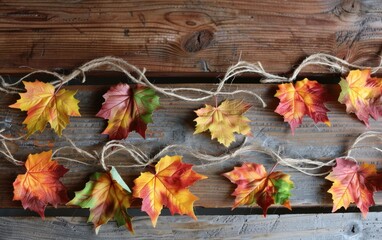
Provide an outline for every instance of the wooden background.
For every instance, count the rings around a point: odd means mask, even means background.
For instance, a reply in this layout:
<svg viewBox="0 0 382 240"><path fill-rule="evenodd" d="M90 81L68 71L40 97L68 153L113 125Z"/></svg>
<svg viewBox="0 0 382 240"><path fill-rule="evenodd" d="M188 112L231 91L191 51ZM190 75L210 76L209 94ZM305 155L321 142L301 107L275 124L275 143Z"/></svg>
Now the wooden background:
<svg viewBox="0 0 382 240"><path fill-rule="evenodd" d="M20 70L20 65L34 68L71 69L91 59L108 55L120 56L140 67L145 66L150 72L175 73L223 72L240 58L249 61L261 61L269 72L283 73L291 70L291 66L295 65L308 55L319 52L329 53L359 64L372 64L379 60L381 49L381 20L382 2L377 0L270 0L266 1L190 0L181 1L177 0L105 1L56 0L38 1L1 1L0 18L1 27L0 46L0 69L3 74L31 70L26 68Z"/></svg>
<svg viewBox="0 0 382 240"><path fill-rule="evenodd" d="M94 58L109 55L121 57L141 68L145 67L151 80L172 87L193 86L209 90L226 69L240 59L252 62L260 61L268 72L287 74L308 55L319 52L328 53L357 64L376 65L380 59L382 38L382 2L377 0L344 0L196 1L77 1L46 0L42 1L0 1L0 75L11 81L35 68L54 70L63 73L68 73L80 65ZM244 210L247 215L227 211L235 200L230 195L235 186L220 175L245 161L262 163L269 169L274 162L265 155L253 153L236 157L224 163L209 167L195 167L197 171L210 177L194 185L191 190L201 199L196 202L198 223L186 217L161 216L154 230L146 216L134 218L137 239L206 238L251 239L255 237L275 239L283 238L320 239L378 239L382 216L378 211L382 205L382 194L375 195L377 205L365 220L353 206L349 210L357 213L330 213L331 197L327 192L331 184L322 178L308 176L282 166L277 169L290 173L295 185L291 202L295 212L288 212L276 207L271 209L267 218L260 217L258 208ZM332 127L314 123L307 117L293 137L282 117L273 112L277 105L277 99L273 97L277 85L256 84L258 76L247 76L226 87L226 90L250 89L261 95L269 106L264 108L254 99L244 95L239 96L254 105L246 115L250 118L253 135L249 140L274 150L281 148L286 156L311 158L324 160L342 155L357 136L368 129L352 115L346 115L345 106L337 102L339 91L339 76L330 74L325 68L311 67L304 70L303 75L320 75L325 81L330 100L327 104ZM73 209L64 209L64 218L56 214L44 221L34 217L19 217L21 204L12 200L12 181L25 170L0 158L0 213L11 216L0 218L0 239L49 238L95 239L91 225ZM212 101L189 103L161 95L162 108L154 113L154 124L149 124L146 141L133 132L127 141L139 146L152 155L168 144L182 144L214 155L225 154L228 150L210 139L208 134L193 135L195 110ZM78 96L82 118L72 118L64 134L79 146L88 150L100 148L108 138L100 134L107 122L94 116L102 104L102 95L111 84L126 80L122 75L109 72L107 68L90 75L87 85L71 85L68 89L79 89ZM16 158L24 160L27 154L68 145L67 141L48 129L42 134L35 134L28 139L9 144ZM5 128L8 135L17 136L24 132L22 123L25 113L6 107L18 99L16 95L0 93L0 128ZM70 171L63 179L71 198L74 192L82 189L90 174L102 169L61 161ZM119 229L112 222L100 229L100 239L118 239L131 236L124 228ZM356 152L360 160L375 163L381 169L380 155L370 151ZM129 185L144 169L120 169L121 174ZM125 164L131 162L131 158L120 155L112 159L109 164ZM382 123L371 120L370 130L381 130ZM198 165L201 161L185 155L184 161ZM231 149L240 144L244 138L238 135ZM214 216L207 215L209 209L215 209ZM374 140L366 144L380 144ZM75 156L68 151L67 156Z"/></svg>

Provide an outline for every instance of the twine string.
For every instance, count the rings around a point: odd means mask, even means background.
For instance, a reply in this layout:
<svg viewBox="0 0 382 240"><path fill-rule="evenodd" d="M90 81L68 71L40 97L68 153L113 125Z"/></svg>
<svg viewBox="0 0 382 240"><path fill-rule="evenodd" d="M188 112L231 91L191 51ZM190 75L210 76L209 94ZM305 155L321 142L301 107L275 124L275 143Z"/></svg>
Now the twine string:
<svg viewBox="0 0 382 240"><path fill-rule="evenodd" d="M228 92L223 91L225 84L231 79L245 73L256 73L263 77L262 82L267 83L293 82L304 68L310 65L318 65L327 67L334 72L343 73L353 68L364 69L369 67L352 64L344 60L328 54L318 53L309 56L300 63L289 78L266 72L260 61L254 64L244 61L240 61L227 69L225 76L221 80L214 91L210 91L197 88L188 88L184 87L176 88L160 87L150 82L145 75L146 69L141 70L135 66L120 58L110 56L94 59L84 64L66 76L55 72L44 70L36 70L27 74L14 83L7 83L4 78L0 76L0 90L9 93L19 93L25 90L17 87L20 83L35 74L40 73L51 75L56 79L51 82L56 88L68 83L78 77L82 77L82 83L86 82L86 72L105 67L111 67L112 70L121 72L126 75L129 79L135 83L147 86L162 94L183 100L193 102L203 101L212 97L219 95L224 95L231 96L237 94L248 94L257 98L262 104L264 108L266 105L262 98L257 94L249 90L239 90ZM69 139L67 139L70 145L56 149L52 155L57 158L87 165L93 165L75 159L59 156L61 151L70 149L74 150L81 155L86 158L98 161L105 170L110 169L105 161L115 154L122 151L128 153L134 160L136 164L128 165L122 165L119 167L144 167L157 161L159 157L168 152L177 151L181 151L194 157L204 162L199 166L207 166L222 162L243 154L254 151L267 154L273 159L283 165L291 167L305 174L313 176L321 176L328 173L312 173L324 167L329 167L335 165L335 159L324 161L314 160L302 158L296 158L282 157L280 153L254 144L248 145L244 144L246 141L236 149L231 152L216 156L203 153L182 145L169 145L151 158L136 146L120 141L110 141L103 146L101 152L89 152L79 148ZM373 146L356 146L363 140L369 138L377 138L382 141L382 136L380 132L370 131L362 134L356 139L344 157L350 160L356 161L352 154L357 149L364 148L373 149L379 152L382 152L381 148ZM0 129L1 144L4 150L0 151L8 160L16 165L22 165L25 163L14 158L5 141L16 141L25 137L25 135L19 137L13 138L1 134L5 129ZM179 93L186 92L197 93L203 96L197 97L190 97ZM382 68L382 58L379 65L370 69L373 74Z"/></svg>
<svg viewBox="0 0 382 240"><path fill-rule="evenodd" d="M304 158L294 158L282 156L280 148L278 152L255 143L247 144L247 138L236 148L230 151L217 156L201 152L187 146L181 145L168 145L152 157L151 157L135 145L118 140L113 140L106 143L99 152L95 151L91 152L82 149L75 145L73 141L68 138L66 138L70 145L58 148L53 153L54 159L60 159L74 162L90 166L97 165L79 160L70 157L60 156L60 152L64 150L73 150L85 158L94 160L103 167L106 172L111 168L106 162L114 155L121 152L126 153L132 157L133 163L118 165L114 167L131 168L145 167L154 163L166 154L170 153L179 152L189 155L202 162L196 165L196 167L205 167L224 162L245 154L253 152L262 153L267 155L280 164L294 169L310 176L322 176L326 175L331 171L316 172L320 170L325 170L326 167L334 167L337 158L326 160L316 160ZM381 148L374 146L363 146L359 147L358 144L366 139L375 138L382 141L382 132L372 131L368 131L358 136L348 150L347 155L340 157L357 162L357 161L352 155L356 149L367 148L382 152ZM0 134L1 142L4 149L0 151L8 160L16 165L22 165L25 163L14 158L5 141L19 140L21 138L10 138ZM3 128L0 133L4 131Z"/></svg>
<svg viewBox="0 0 382 240"><path fill-rule="evenodd" d="M109 56L105 57L94 59L84 64L68 75L62 75L55 72L44 70L36 70L27 74L14 83L7 83L1 76L0 81L1 86L0 90L7 93L16 94L24 91L23 89L16 86L26 79L35 74L40 73L51 75L57 79L50 82L55 88L59 87L70 82L80 76L82 77L82 83L86 83L86 74L84 73L103 67L111 67L113 71L123 72L132 82L146 86L164 95L191 102L198 102L207 100L218 95L227 96L231 96L239 94L246 94L255 97L265 108L266 104L260 96L254 92L249 90L238 90L226 92L222 90L229 78L222 79L214 91L210 91L197 88L168 88L160 87L150 82L145 75L146 69L141 70L135 66L120 58ZM190 97L177 92L189 92L199 94L203 95L199 97L194 96ZM229 75L232 77L237 74L233 73ZM134 74L139 76L135 78Z"/></svg>
<svg viewBox="0 0 382 240"><path fill-rule="evenodd" d="M317 65L329 68L332 72L343 73L353 69L363 69L370 68L372 73L375 73L382 68L382 59L376 67L370 67L353 64L347 61L329 54L321 53L317 53L309 56L299 64L290 77L281 76L266 72L260 61L254 64L244 61L240 61L234 65L230 66L227 70L224 77L219 83L214 91L210 91L197 88L187 88L183 87L179 88L172 88L160 87L150 82L145 75L146 69L144 68L141 70L135 66L120 58L109 56L94 59L84 64L69 74L65 75L46 70L36 70L27 74L14 83L7 83L4 78L0 76L0 90L4 92L16 94L25 90L16 86L23 81L35 74L40 73L51 75L56 79L51 82L56 88L70 82L78 77L82 77L82 83L86 83L86 72L104 67L108 67L115 71L121 72L126 75L129 79L135 83L144 85L164 95L186 101L195 102L204 101L218 95L232 96L238 94L248 94L258 99L265 108L266 104L260 96L254 92L249 90L239 90L228 92L223 91L224 86L230 79L234 79L235 77L245 73L257 74L264 78L260 81L263 83L274 83L291 82L295 81L302 70L306 67L312 65ZM177 92L189 92L203 95L199 97L190 97Z"/></svg>
<svg viewBox="0 0 382 240"><path fill-rule="evenodd" d="M285 77L281 77L277 76L276 78L263 75L265 78L260 82L265 83L274 83L291 82L295 81L300 73L304 68L308 66L313 65L323 66L329 68L333 72L342 74L349 71L351 69L370 69L373 74L382 69L382 57L379 63L376 67L371 67L353 64L347 61L329 54L321 53L316 53L318 54L313 54L304 59L293 72L293 73L289 78Z"/></svg>
<svg viewBox="0 0 382 240"><path fill-rule="evenodd" d="M354 150L357 149L362 149L366 148L370 149L370 148L375 150L379 152L382 152L382 149L374 146L357 146L360 142L366 140L364 139L372 138L376 138L380 141L382 141L382 132L374 131L368 131L366 132L361 134L354 142L351 146L348 151L347 157L351 157Z"/></svg>

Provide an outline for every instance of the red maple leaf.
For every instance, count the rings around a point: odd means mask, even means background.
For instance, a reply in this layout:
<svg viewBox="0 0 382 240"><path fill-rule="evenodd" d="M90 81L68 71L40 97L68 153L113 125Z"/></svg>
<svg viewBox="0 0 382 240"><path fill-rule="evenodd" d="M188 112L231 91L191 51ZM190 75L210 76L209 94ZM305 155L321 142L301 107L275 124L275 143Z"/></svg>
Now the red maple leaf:
<svg viewBox="0 0 382 240"><path fill-rule="evenodd" d="M304 115L308 115L316 122L323 122L330 127L330 122L327 116L328 109L324 105L325 100L324 95L324 90L322 86L316 81L312 81L305 79L301 81L297 81L295 85L291 83L280 84L277 92L275 96L279 98L280 102L278 106L275 111L277 113L284 116L284 121L289 123L293 135L295 129L302 123L302 119Z"/></svg>
<svg viewBox="0 0 382 240"><path fill-rule="evenodd" d="M336 165L326 179L333 182L332 187L327 191L332 194L333 204L333 212L334 212L343 206L346 210L351 203L356 203L357 206L361 211L364 217L366 216L369 210L369 207L375 204L373 196L375 191L381 190L382 174L377 173L375 165L364 163L360 165L353 161L342 158L336 158Z"/></svg>
<svg viewBox="0 0 382 240"><path fill-rule="evenodd" d="M51 159L52 155L52 151L48 151L35 154L30 154L25 164L27 170L25 174L19 174L13 184L14 188L14 196L13 200L21 200L24 209L28 208L38 213L44 219L44 211L47 205L50 204L56 207L60 204L65 204L68 200L66 187L58 180L69 170Z"/></svg>

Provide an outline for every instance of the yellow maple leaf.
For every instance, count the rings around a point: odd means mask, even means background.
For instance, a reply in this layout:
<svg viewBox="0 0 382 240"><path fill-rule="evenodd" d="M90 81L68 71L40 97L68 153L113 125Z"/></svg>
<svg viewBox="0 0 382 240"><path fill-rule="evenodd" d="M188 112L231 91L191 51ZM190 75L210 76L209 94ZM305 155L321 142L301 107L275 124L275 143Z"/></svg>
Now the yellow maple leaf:
<svg viewBox="0 0 382 240"><path fill-rule="evenodd" d="M358 118L362 121L368 126L369 124L369 118L370 116L377 120L382 114L381 98L382 96L382 83L381 79L377 78L372 78L370 75L371 71L369 68L364 70L354 70L350 71L346 79L342 79L339 83L341 87L341 92L338 101L341 103L346 105L346 113L355 113Z"/></svg>
<svg viewBox="0 0 382 240"><path fill-rule="evenodd" d="M25 93L20 93L20 99L15 103L8 107L17 108L23 111L27 111L27 116L23 123L27 125L28 137L35 132L38 131L42 132L48 122L58 135L61 136L63 130L69 122L69 116L80 116L78 105L79 101L73 97L77 91L61 89L56 92L53 85L36 80L35 82L27 82L23 81L26 91Z"/></svg>
<svg viewBox="0 0 382 240"><path fill-rule="evenodd" d="M251 130L248 124L251 121L246 117L242 115L252 106L246 103L241 100L226 100L216 107L206 104L205 107L197 110L194 112L199 116L193 121L196 121L196 128L194 134L197 134L209 130L211 133L211 139L217 139L219 143L223 144L227 147L235 140L234 133L237 133L245 135L250 135Z"/></svg>
<svg viewBox="0 0 382 240"><path fill-rule="evenodd" d="M155 165L155 174L148 172L141 173L141 174L138 178L134 180L135 185L133 189L133 196L137 198L142 198L142 211L145 211L150 216L153 226L156 227L157 220L164 205L168 207L172 215L176 213L182 214L186 214L196 220L196 217L193 210L193 202L199 199L187 189L198 180L206 179L208 177L197 173L192 170L192 165L190 164L182 163L182 156L165 156Z"/></svg>

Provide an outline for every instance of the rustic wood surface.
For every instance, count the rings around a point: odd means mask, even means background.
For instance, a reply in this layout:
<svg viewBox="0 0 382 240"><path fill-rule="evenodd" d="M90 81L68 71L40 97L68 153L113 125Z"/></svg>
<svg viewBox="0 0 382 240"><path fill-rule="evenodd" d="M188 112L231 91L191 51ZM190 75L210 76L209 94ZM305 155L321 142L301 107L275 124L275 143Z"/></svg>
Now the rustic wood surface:
<svg viewBox="0 0 382 240"><path fill-rule="evenodd" d="M276 151L280 148L285 156L327 159L342 156L354 139L361 133L367 130L364 124L357 120L354 116L346 114L345 107L337 102L339 91L338 85L325 85L330 95L330 100L327 105L330 110L329 117L333 127L328 127L321 123L316 125L311 119L305 118L301 126L292 137L288 124L284 123L282 117L273 112L277 104L277 99L273 97L276 85L253 84L229 85L226 90L241 89L251 89L262 96L269 106L263 109L256 99L240 96L254 105L246 115L252 120L251 124L253 136L248 139L248 143L255 142ZM193 111L203 106L203 103L191 103L161 96L161 108L154 113L154 124L149 124L146 141L134 132L126 141L135 144L153 156L162 148L170 144L182 144L199 151L216 155L225 153L229 150L215 141L211 141L209 133L193 135L195 114ZM106 125L106 121L94 116L102 104L102 94L109 88L105 86L71 86L67 89L79 89L77 96L80 101L81 118L71 118L71 122L64 131L64 135L75 142L79 147L89 150L97 149L107 141L107 137L100 134ZM211 208L230 207L234 199L230 196L235 186L220 175L245 161L263 163L268 170L274 165L273 160L263 154L249 153L209 167L198 166L194 167L197 171L208 176L207 180L200 181L192 187L192 191L200 198L195 205ZM330 188L330 183L322 178L308 176L287 167L280 166L276 168L290 174L296 185L292 192L292 206L300 207L319 206L329 206L331 202L331 195L326 192ZM17 158L25 161L27 154L69 145L64 137L58 138L51 129L46 129L43 134L34 134L29 139L25 139L8 144ZM17 100L19 96L3 94L0 98L0 117L1 127L7 129L6 133L10 136L19 136L24 132L22 122L27 114L16 109L12 109L5 107ZM22 173L24 169L11 164L2 157L0 167L0 204L1 208L20 207L20 202L12 200L12 184L18 173ZM101 167L90 167L71 162L61 161L71 171L61 179L69 190L70 196L73 196L73 192L82 189L90 174L96 171L101 171ZM355 154L361 161L376 163L379 168L381 164L377 159L381 157L375 152L368 150L364 150ZM132 181L144 168L127 169L120 168L119 170L129 186L134 185ZM121 154L110 160L108 164L114 165L133 164L132 157ZM185 154L184 161L198 165L200 161ZM382 122L371 121L371 126L369 130L376 130L381 128ZM243 140L243 136L237 136L237 140L229 149L235 149ZM376 205L382 204L382 194L376 194ZM211 89L215 86L206 84L199 87L206 89ZM360 145L375 144L381 144L372 140ZM80 157L72 153L67 152L65 156ZM212 99L205 103L214 104ZM88 158L82 161L92 162ZM134 205L140 205L138 199ZM184 85L170 85L179 87Z"/></svg>
<svg viewBox="0 0 382 240"><path fill-rule="evenodd" d="M320 52L328 53L353 63L373 66L378 64L382 49L382 2L378 0L273 0L265 1L191 0L91 1L73 0L65 1L51 0L37 1L16 0L0 2L0 75L8 79L38 68L68 73L83 63L95 58L109 55L121 57L140 68L146 67L148 76L161 77L158 82L194 83L168 85L179 87L196 86L210 90L216 85L199 83L223 74L228 67L241 59L251 62L261 61L267 72L287 74L308 55ZM201 161L185 154L184 161L195 164L195 170L209 178L196 183L190 190L201 198L195 204L198 223L187 217L160 216L157 228L152 228L148 217L134 217L136 234L133 239L252 239L256 237L265 239L379 239L382 213L372 212L363 220L360 213L310 214L294 214L276 215L273 208L265 219L260 215L203 216L203 208L230 208L234 200L231 194L235 186L220 175L245 161L263 163L269 170L275 163L267 155L256 153L248 153L212 166L200 166ZM254 104L246 115L251 119L253 137L248 138L249 143L257 143L290 157L319 159L323 161L344 155L346 150L358 135L368 130L381 130L382 122L372 120L369 129L352 115L345 114L345 106L337 102L339 91L338 78L321 67L310 67L303 70L303 75L325 74L329 99L328 106L332 128L305 118L293 137L289 127L275 111L277 99L273 97L277 85L247 84L234 84L227 86L226 90L251 89L262 96L268 105L262 109L259 102L247 96L235 96ZM214 104L214 100L190 103L161 95L161 108L154 113L154 124L149 124L146 141L133 132L126 141L138 146L152 156L168 144L183 144L201 152L218 155L233 151L245 138L236 135L237 141L228 149L211 139L209 134L193 135L195 111L205 103ZM32 217L1 217L0 222L0 239L120 239L133 237L123 228L119 228L112 222L102 227L99 236L95 236L91 225L82 217L50 217L45 221ZM103 101L102 95L120 74L106 72L88 73L97 77L104 86L69 86L65 88L78 89L77 97L80 101L81 118L73 118L63 134L85 150L99 150L107 141L107 136L100 134L106 125L106 121L95 116ZM296 185L292 191L291 204L301 213L312 208L318 213L327 212L331 205L330 183L321 177L311 177L284 166L276 168L289 174ZM16 158L25 161L27 154L69 145L65 138L56 136L51 129L46 129L43 134L34 134L30 138L7 143ZM0 156L0 214L20 212L20 201L12 201L13 193L12 183L18 174L23 173L25 169L13 165ZM0 93L0 129L6 129L7 136L19 136L25 132L22 123L26 113L6 107L15 102L18 96ZM91 173L103 170L100 166L91 167L63 160L59 162L71 170L61 179L69 191L69 197L84 187ZM354 153L360 162L374 163L381 169L380 155L370 150L360 150ZM144 168L118 168L129 187ZM120 153L107 162L111 165L133 164L133 159ZM382 193L376 193L375 198L378 211L382 205ZM91 163L72 152L68 151L62 154ZM361 145L382 143L370 139ZM81 211L60 206L64 212ZM141 202L135 199L133 208L138 208ZM165 82L170 75L173 80Z"/></svg>
<svg viewBox="0 0 382 240"><path fill-rule="evenodd" d="M293 0L283 1L277 0L261 1L169 0L152 1L148 0L114 1L97 0L93 1L72 0L68 1L36 1L17 0L0 2L0 73L17 73L31 70L20 66L36 68L64 70L72 69L89 60L107 55L119 56L140 67L146 67L149 72L170 72L179 74L189 72L224 72L228 66L241 59L254 62L261 61L268 72L286 72L308 55L319 52L329 53L354 63L370 65L377 64L381 51L382 29L381 16L382 2L378 0ZM322 72L323 68L309 68L308 72L315 71Z"/></svg>
<svg viewBox="0 0 382 240"><path fill-rule="evenodd" d="M52 235L56 239L156 239L258 239L313 239L317 240L336 239L380 239L380 232L382 228L382 213L369 213L367 219L362 219L358 213L340 213L338 214L321 214L271 215L264 218L258 215L240 216L199 216L197 222L185 217L173 216L160 217L156 228L152 228L148 217L137 217L132 220L135 227L135 235L132 235L123 228L117 228L115 222L111 222L101 227L98 236L94 233L92 225L86 222L86 217L50 217L44 221L37 218L13 217L0 217L0 225L1 239L13 240L26 239L52 239Z"/></svg>

